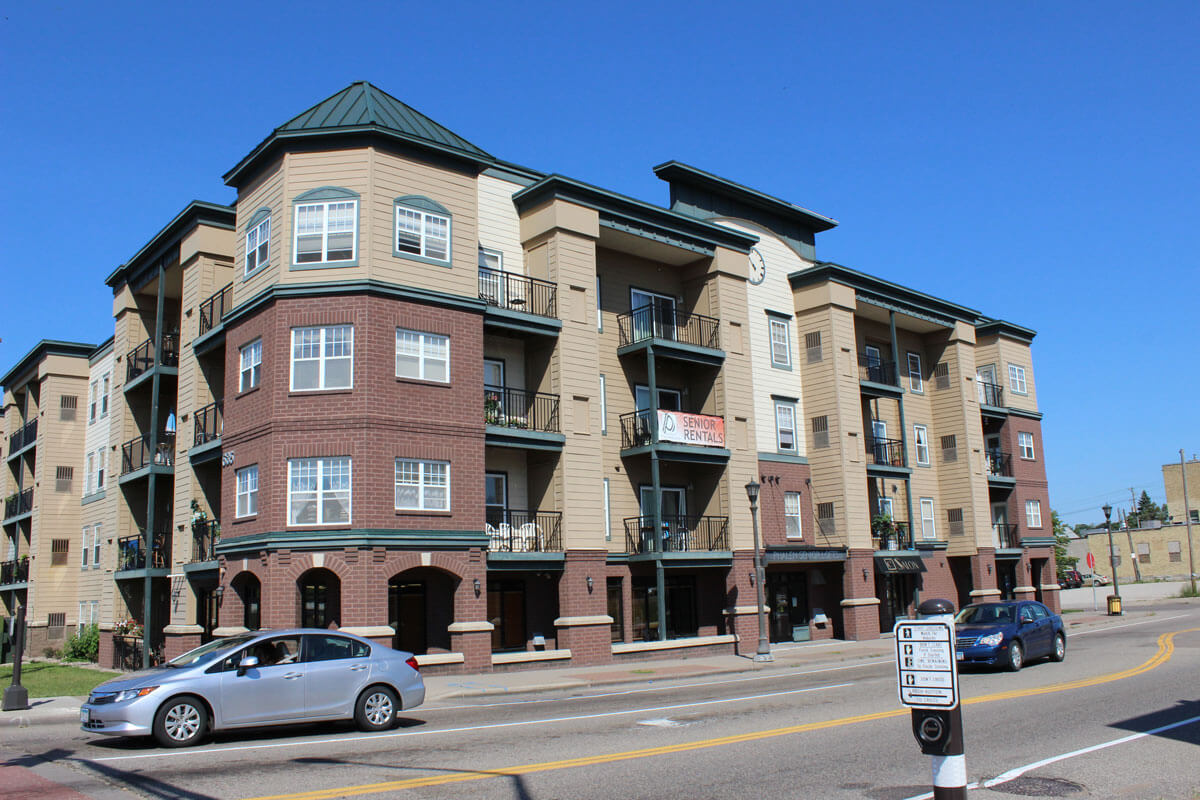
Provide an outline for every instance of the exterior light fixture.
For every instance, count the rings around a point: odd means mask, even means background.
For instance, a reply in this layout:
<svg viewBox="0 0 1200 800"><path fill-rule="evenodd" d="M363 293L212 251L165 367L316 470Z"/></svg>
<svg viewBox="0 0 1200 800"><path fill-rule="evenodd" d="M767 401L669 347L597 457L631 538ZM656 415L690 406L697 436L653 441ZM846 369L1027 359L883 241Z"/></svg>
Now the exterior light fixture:
<svg viewBox="0 0 1200 800"><path fill-rule="evenodd" d="M754 572L757 579L753 582L756 588L756 606L759 634L757 650L753 660L757 662L768 662L773 660L766 631L766 625L763 584L763 570L760 552L757 516L757 504L761 487L759 483L752 479L745 487L751 510L754 551Z"/></svg>

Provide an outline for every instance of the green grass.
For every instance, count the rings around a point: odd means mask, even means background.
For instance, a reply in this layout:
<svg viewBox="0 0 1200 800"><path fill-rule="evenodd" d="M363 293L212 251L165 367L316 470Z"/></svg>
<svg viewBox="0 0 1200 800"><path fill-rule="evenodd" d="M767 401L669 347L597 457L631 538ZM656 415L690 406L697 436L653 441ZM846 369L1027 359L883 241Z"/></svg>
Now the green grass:
<svg viewBox="0 0 1200 800"><path fill-rule="evenodd" d="M31 697L86 696L95 686L120 674L121 673L44 662L22 663L21 682ZM2 664L0 668L0 684L7 686L11 684L12 672L12 664Z"/></svg>
<svg viewBox="0 0 1200 800"><path fill-rule="evenodd" d="M1189 582L1188 584L1183 586L1177 596L1181 598L1187 598L1200 597L1200 586L1197 591L1193 589Z"/></svg>

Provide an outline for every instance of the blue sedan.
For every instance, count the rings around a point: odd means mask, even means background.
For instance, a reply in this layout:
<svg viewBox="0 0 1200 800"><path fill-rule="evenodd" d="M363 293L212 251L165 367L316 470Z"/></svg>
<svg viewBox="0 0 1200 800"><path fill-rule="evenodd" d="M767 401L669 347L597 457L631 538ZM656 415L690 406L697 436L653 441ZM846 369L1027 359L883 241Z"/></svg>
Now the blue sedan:
<svg viewBox="0 0 1200 800"><path fill-rule="evenodd" d="M1066 651L1066 639L1062 618L1042 604L1034 601L1003 601L972 604L963 608L955 618L956 642L956 656L959 664L975 664L1004 667L1012 671L1018 671L1027 660L1048 656L1052 661L1063 661Z"/></svg>

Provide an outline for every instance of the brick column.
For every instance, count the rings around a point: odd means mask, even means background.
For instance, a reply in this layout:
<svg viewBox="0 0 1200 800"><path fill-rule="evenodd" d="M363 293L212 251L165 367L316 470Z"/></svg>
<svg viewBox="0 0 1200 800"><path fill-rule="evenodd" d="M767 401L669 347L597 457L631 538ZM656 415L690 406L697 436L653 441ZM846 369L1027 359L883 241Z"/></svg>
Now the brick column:
<svg viewBox="0 0 1200 800"><path fill-rule="evenodd" d="M564 568L558 587L560 616L554 621L557 631L557 648L571 650L571 664L603 664L612 662L611 639L612 618L607 615L606 552L597 550L568 550L566 554ZM593 586L587 586L590 577Z"/></svg>
<svg viewBox="0 0 1200 800"><path fill-rule="evenodd" d="M976 588L970 592L972 602L978 602L997 599L1001 595L998 587L995 560L994 556L995 552L994 548L981 548L976 555L971 557L971 561L973 584Z"/></svg>
<svg viewBox="0 0 1200 800"><path fill-rule="evenodd" d="M858 640L875 639L879 637L879 600L875 595L875 580L874 551L867 549L852 549L847 552L847 557L843 574L843 586L844 598L841 602L843 619L844 636L848 640Z"/></svg>

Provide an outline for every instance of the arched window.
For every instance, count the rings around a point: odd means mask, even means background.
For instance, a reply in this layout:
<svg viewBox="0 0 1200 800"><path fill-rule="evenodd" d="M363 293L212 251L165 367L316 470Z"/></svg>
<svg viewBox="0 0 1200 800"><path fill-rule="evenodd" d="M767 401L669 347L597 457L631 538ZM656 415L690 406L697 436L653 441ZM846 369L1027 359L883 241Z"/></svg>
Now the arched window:
<svg viewBox="0 0 1200 800"><path fill-rule="evenodd" d="M327 569L317 568L305 572L297 581L300 605L300 619L301 627L312 628L323 628L336 627L340 621L340 581L336 574Z"/></svg>
<svg viewBox="0 0 1200 800"><path fill-rule="evenodd" d="M445 207L428 197L410 195L394 198L395 225L394 256L445 266L451 266L451 214Z"/></svg>
<svg viewBox="0 0 1200 800"><path fill-rule="evenodd" d="M292 256L293 269L320 268L328 266L354 266L357 262L359 194L346 189L326 186L306 192L294 199L293 251Z"/></svg>

